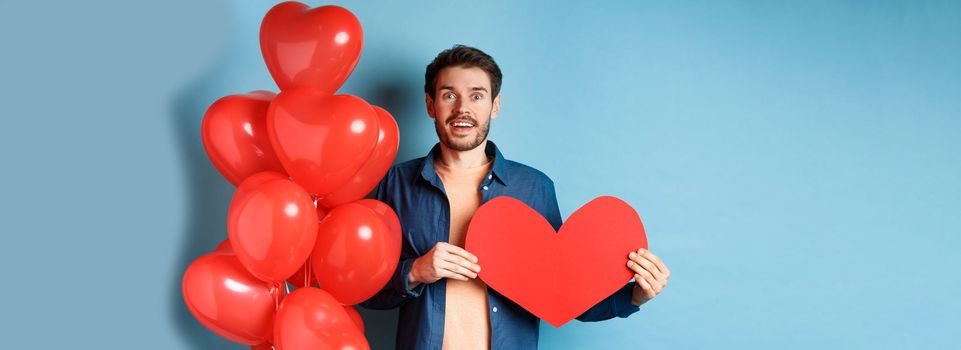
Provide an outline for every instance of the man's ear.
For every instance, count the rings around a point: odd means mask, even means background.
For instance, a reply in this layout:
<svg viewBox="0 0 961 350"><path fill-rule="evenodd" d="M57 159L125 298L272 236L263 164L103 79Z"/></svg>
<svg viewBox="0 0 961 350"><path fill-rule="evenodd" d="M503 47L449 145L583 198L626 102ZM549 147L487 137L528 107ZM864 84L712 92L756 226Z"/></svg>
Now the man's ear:
<svg viewBox="0 0 961 350"><path fill-rule="evenodd" d="M499 95L494 99L491 113L491 119L495 119L498 115L501 101L501 94L497 94Z"/></svg>
<svg viewBox="0 0 961 350"><path fill-rule="evenodd" d="M425 101L427 112L428 114L431 119L435 119L435 117L433 105L433 100L429 94L425 93Z"/></svg>

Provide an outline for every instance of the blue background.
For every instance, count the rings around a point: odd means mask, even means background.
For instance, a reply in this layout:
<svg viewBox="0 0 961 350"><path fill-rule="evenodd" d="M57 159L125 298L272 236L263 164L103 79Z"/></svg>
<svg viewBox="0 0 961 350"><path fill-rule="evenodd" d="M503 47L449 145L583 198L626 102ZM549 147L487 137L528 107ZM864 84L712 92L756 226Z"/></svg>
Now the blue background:
<svg viewBox="0 0 961 350"><path fill-rule="evenodd" d="M490 133L508 157L541 169L555 180L564 217L597 195L617 195L634 206L645 221L652 250L666 260L674 275L664 294L630 318L590 324L574 322L558 330L543 324L541 349L622 348L667 349L958 348L960 338L961 152L961 3L954 1L626 1L601 4L496 1L395 3L343 2L364 24L365 44L360 63L341 92L356 94L393 112L401 126L399 161L421 156L436 140L423 106L423 69L438 51L457 43L476 46L492 54L505 72L502 110ZM274 2L232 1L93 1L52 3L0 1L0 147L3 155L0 259L4 348L241 349L207 331L188 314L180 295L180 279L187 264L226 237L225 219L232 188L212 167L202 149L199 133L203 111L220 96L275 87L259 55L259 21ZM364 312L372 345L383 350L393 344L393 312Z"/></svg>

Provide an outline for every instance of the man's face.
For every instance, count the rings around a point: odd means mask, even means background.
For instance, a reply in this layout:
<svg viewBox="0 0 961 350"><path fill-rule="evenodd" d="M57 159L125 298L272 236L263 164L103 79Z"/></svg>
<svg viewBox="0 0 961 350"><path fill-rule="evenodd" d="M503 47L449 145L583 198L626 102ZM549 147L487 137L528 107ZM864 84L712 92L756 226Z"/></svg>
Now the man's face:
<svg viewBox="0 0 961 350"><path fill-rule="evenodd" d="M449 148L456 151L468 151L476 148L486 141L490 125L490 120L496 118L499 110L500 96L492 99L491 92L491 82L486 72L479 68L448 67L441 70L438 74L435 86L435 98L426 95L426 101L428 113L435 121L435 129L441 142Z"/></svg>

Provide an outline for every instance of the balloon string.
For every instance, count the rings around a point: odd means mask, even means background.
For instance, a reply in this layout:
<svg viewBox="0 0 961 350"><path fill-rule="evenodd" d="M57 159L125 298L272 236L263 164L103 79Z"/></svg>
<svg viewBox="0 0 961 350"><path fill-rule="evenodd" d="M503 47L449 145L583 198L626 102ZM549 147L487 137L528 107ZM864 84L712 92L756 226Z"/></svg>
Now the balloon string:
<svg viewBox="0 0 961 350"><path fill-rule="evenodd" d="M280 287L279 282L275 282L273 288L273 292L275 303L275 310L279 310L280 300Z"/></svg>
<svg viewBox="0 0 961 350"><path fill-rule="evenodd" d="M311 266L311 260L309 256L308 257L306 261L304 271L305 271L304 276L304 286L305 288L310 287L310 279L312 275Z"/></svg>

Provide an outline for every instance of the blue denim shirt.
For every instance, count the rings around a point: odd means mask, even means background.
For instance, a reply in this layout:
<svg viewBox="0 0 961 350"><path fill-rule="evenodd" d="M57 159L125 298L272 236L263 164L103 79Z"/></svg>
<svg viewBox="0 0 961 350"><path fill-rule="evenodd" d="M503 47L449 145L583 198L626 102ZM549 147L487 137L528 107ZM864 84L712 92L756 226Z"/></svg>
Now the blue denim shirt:
<svg viewBox="0 0 961 350"><path fill-rule="evenodd" d="M434 160L440 153L440 147L437 143L427 156L393 166L375 190L375 198L390 205L398 215L402 228L402 248L399 263L390 282L376 295L361 305L373 309L400 308L396 345L397 349L441 349L443 340L446 294L446 278L431 284L421 284L412 290L408 289L408 275L415 259L427 253L436 243L449 241L450 208L444 187L433 166ZM493 158L492 170L484 179L479 190L482 194L482 203L498 196L510 196L522 201L545 217L557 231L562 224L552 180L538 170L504 158L493 142L487 141L486 148L487 157ZM524 309L488 287L488 297L491 334L490 349L537 349L539 319ZM577 318L582 321L597 321L618 317L627 317L639 309L631 303L632 281L614 294L599 303Z"/></svg>

